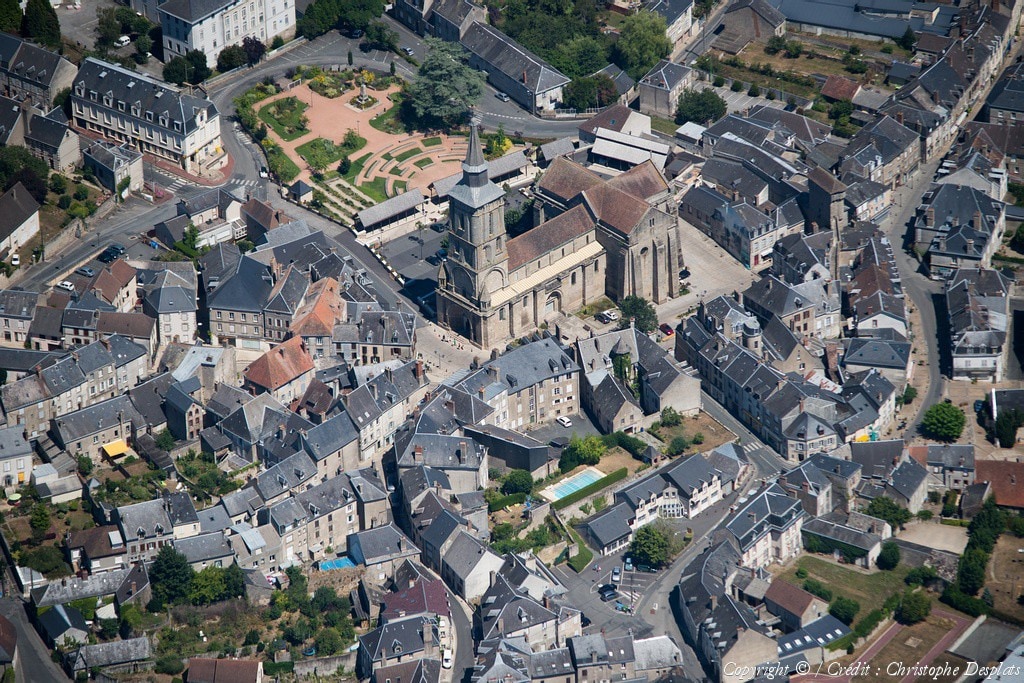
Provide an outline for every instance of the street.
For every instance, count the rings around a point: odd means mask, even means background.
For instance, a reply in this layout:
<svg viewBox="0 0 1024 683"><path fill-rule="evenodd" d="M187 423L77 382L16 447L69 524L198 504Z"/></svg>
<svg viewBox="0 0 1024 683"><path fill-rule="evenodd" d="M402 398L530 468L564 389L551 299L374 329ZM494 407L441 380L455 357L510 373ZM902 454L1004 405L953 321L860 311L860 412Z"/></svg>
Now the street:
<svg viewBox="0 0 1024 683"><path fill-rule="evenodd" d="M17 683L37 683L69 680L61 668L56 665L50 657L50 653L35 628L29 623L24 604L19 598L6 596L0 599L0 613L12 622L17 632L18 643L17 645L20 664L15 671Z"/></svg>

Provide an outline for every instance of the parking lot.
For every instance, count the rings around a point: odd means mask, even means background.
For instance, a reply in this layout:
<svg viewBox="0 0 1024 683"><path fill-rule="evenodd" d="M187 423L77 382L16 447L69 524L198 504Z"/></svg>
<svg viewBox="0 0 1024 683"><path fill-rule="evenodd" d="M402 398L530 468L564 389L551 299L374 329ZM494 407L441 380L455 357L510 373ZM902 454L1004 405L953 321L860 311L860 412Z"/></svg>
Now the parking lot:
<svg viewBox="0 0 1024 683"><path fill-rule="evenodd" d="M561 437L568 439L575 434L582 437L593 435L598 436L602 434L585 413L566 415L572 422L572 427L565 427L553 421L549 423L528 431L530 436L544 443L550 443L553 439Z"/></svg>
<svg viewBox="0 0 1024 683"><path fill-rule="evenodd" d="M564 564L555 566L553 570L568 590L568 603L580 610L593 623L584 630L588 633L599 631L610 636L631 634L636 638L644 638L652 632L652 627L637 615L624 610L629 608L641 591L657 578L658 574L649 574L641 578L634 572L624 573L625 592L620 591L620 597L607 602L602 601L598 591L601 586L610 582L612 561L618 560L621 568L621 556L595 559L591 566L579 574Z"/></svg>

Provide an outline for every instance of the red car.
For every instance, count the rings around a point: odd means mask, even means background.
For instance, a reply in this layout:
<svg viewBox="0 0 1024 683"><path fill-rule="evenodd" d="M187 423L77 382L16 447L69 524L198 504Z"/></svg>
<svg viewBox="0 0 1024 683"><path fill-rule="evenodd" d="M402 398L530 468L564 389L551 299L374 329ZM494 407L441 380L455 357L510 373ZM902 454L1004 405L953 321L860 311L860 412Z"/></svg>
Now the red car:
<svg viewBox="0 0 1024 683"><path fill-rule="evenodd" d="M667 323L662 323L659 327L660 331L662 332L664 336L669 337L674 334L674 329Z"/></svg>

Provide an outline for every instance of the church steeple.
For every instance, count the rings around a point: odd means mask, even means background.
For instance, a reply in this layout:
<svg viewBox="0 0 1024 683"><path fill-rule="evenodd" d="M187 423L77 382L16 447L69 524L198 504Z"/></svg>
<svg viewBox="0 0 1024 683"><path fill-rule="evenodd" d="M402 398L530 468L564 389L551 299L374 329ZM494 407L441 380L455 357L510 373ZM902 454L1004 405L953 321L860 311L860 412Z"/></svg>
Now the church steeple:
<svg viewBox="0 0 1024 683"><path fill-rule="evenodd" d="M483 187L489 182L488 167L483 155L479 139L477 122L471 123L466 157L462 165L463 171L463 181L467 186L476 188Z"/></svg>

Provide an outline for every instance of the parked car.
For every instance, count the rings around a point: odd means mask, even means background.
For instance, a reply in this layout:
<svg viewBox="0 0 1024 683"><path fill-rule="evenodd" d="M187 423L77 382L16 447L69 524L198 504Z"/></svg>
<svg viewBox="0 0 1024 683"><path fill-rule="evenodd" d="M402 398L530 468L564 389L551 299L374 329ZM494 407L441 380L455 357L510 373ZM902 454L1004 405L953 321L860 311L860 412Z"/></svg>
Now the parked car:
<svg viewBox="0 0 1024 683"><path fill-rule="evenodd" d="M604 323L608 323L612 321L605 312L600 312L595 315L595 319L599 322Z"/></svg>
<svg viewBox="0 0 1024 683"><path fill-rule="evenodd" d="M500 91L495 93L496 98L503 102L509 102L511 97L505 93Z"/></svg>
<svg viewBox="0 0 1024 683"><path fill-rule="evenodd" d="M605 316L611 321L615 321L619 320L619 315L617 311L613 309L611 310L605 311Z"/></svg>
<svg viewBox="0 0 1024 683"><path fill-rule="evenodd" d="M443 668L447 669L451 669L453 665L453 661L452 652L450 649L446 649L443 651L442 664Z"/></svg>
<svg viewBox="0 0 1024 683"><path fill-rule="evenodd" d="M659 329L665 337L670 337L674 335L674 330L671 325L667 323L663 323L659 325Z"/></svg>
<svg viewBox="0 0 1024 683"><path fill-rule="evenodd" d="M260 169L259 174L260 178L264 178L264 179L269 177L269 172L266 166L261 166Z"/></svg>
<svg viewBox="0 0 1024 683"><path fill-rule="evenodd" d="M84 266L79 268L74 272L85 277L92 277L96 274L93 268L86 266Z"/></svg>
<svg viewBox="0 0 1024 683"><path fill-rule="evenodd" d="M20 256L18 253L14 253L11 258L11 265L15 267L21 266L20 265Z"/></svg>
<svg viewBox="0 0 1024 683"><path fill-rule="evenodd" d="M632 571L634 570L634 566L631 558L626 558L624 562L624 570L627 571Z"/></svg>
<svg viewBox="0 0 1024 683"><path fill-rule="evenodd" d="M115 48L121 48L127 46L131 41L130 37L126 35L121 35L114 43Z"/></svg>
<svg viewBox="0 0 1024 683"><path fill-rule="evenodd" d="M652 573L657 571L651 567L647 565L640 564L635 568L640 572L645 572Z"/></svg>
<svg viewBox="0 0 1024 683"><path fill-rule="evenodd" d="M573 423L568 417L564 416L558 416L555 421L562 426L567 428L572 427Z"/></svg>
<svg viewBox="0 0 1024 683"><path fill-rule="evenodd" d="M351 30L350 35L351 38L356 39L363 37L364 31L360 29L356 28Z"/></svg>
<svg viewBox="0 0 1024 683"><path fill-rule="evenodd" d="M612 600L617 599L619 595L618 591L614 589L610 591L602 591L600 594L600 599L604 602L608 602Z"/></svg>
<svg viewBox="0 0 1024 683"><path fill-rule="evenodd" d="M617 584L621 582L621 568L617 566L613 568L612 573L611 579L613 583Z"/></svg>
<svg viewBox="0 0 1024 683"><path fill-rule="evenodd" d="M581 626L585 628L591 625L592 621L583 613L581 611Z"/></svg>
<svg viewBox="0 0 1024 683"><path fill-rule="evenodd" d="M985 406L985 401L980 399L974 401L974 412L979 413L983 411ZM13 259L12 262L13 265Z"/></svg>
<svg viewBox="0 0 1024 683"><path fill-rule="evenodd" d="M99 261L105 264L111 263L117 259L120 255L108 249L103 252L97 257Z"/></svg>
<svg viewBox="0 0 1024 683"><path fill-rule="evenodd" d="M111 243L107 249L119 255L123 255L126 251L126 247L119 243Z"/></svg>
<svg viewBox="0 0 1024 683"><path fill-rule="evenodd" d="M613 591L617 590L616 586L610 583L609 584L605 584L599 587L598 592L601 593Z"/></svg>
<svg viewBox="0 0 1024 683"><path fill-rule="evenodd" d="M406 54L406 55L410 57L414 55L414 50L407 46L405 46L400 49Z"/></svg>
<svg viewBox="0 0 1024 683"><path fill-rule="evenodd" d="M554 437L549 443L550 446L560 450L565 448L568 444L570 440L566 437Z"/></svg>
<svg viewBox="0 0 1024 683"><path fill-rule="evenodd" d="M70 292L75 292L74 284L69 281L65 280L60 282L55 286L58 288Z"/></svg>

